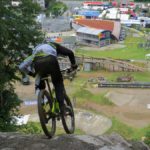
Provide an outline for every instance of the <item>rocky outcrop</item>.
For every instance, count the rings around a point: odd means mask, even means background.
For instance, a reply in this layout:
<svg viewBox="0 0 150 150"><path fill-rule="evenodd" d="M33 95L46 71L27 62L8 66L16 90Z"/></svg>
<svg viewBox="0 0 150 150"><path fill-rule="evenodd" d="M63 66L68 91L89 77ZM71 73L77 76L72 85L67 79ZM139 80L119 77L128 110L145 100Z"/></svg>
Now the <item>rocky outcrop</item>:
<svg viewBox="0 0 150 150"><path fill-rule="evenodd" d="M56 136L52 139L48 139L44 136L30 135L26 135L18 133L0 133L0 150L150 150L149 147L142 142L127 141L117 134L106 135L100 136L80 135L66 135Z"/></svg>

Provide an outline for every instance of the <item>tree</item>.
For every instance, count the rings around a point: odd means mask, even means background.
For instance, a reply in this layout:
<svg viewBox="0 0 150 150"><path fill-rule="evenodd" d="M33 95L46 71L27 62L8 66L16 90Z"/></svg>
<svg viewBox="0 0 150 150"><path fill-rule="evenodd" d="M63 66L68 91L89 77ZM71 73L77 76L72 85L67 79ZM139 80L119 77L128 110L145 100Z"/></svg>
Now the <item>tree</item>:
<svg viewBox="0 0 150 150"><path fill-rule="evenodd" d="M67 9L67 7L64 3L60 2L56 2L51 8L51 12L54 16L58 17L56 16L61 16Z"/></svg>
<svg viewBox="0 0 150 150"><path fill-rule="evenodd" d="M48 8L56 2L56 0L45 0L45 8Z"/></svg>
<svg viewBox="0 0 150 150"><path fill-rule="evenodd" d="M64 3L60 2L55 2L55 0L52 0L52 2L49 2L49 0L46 1L48 1L47 5L48 4L46 8L48 8L46 10L46 14L48 17L50 13L54 16L56 17L62 15L67 9L67 7Z"/></svg>
<svg viewBox="0 0 150 150"><path fill-rule="evenodd" d="M1 16L0 23L0 46L1 44L0 51L0 130L5 130L10 126L13 119L12 115L13 116L17 114L18 106L19 106L21 101L19 99L14 91L14 82L20 78L17 75L18 68L17 64L23 60L23 55L21 54L30 54L31 50L30 45L36 46L35 45L40 42L41 42L43 38L43 34L38 29L37 22L36 24L35 18L39 11L40 11L40 7L36 4L34 2L33 4L31 0L19 0L19 5L17 6L13 6L12 4L12 0L1 0L0 5L0 18Z"/></svg>

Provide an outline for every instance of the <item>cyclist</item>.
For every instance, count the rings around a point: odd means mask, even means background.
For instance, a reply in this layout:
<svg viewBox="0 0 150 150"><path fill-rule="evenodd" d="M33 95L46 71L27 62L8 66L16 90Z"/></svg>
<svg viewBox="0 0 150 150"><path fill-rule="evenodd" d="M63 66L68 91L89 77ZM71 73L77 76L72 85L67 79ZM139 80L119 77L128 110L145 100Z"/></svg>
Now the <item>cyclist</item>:
<svg viewBox="0 0 150 150"><path fill-rule="evenodd" d="M51 76L52 82L54 86L55 90L56 97L59 103L61 111L62 109L63 111L64 103L64 94L65 90L64 86L63 79L60 69L59 64L57 58L58 55L68 56L71 64L71 68L74 70L77 69L78 66L77 66L74 54L71 50L57 43L52 42L44 44L44 43L38 45L34 48L31 56L30 56L26 59L19 65L19 69L23 72L29 74L27 75L35 76L36 73L35 87L36 91L43 89L45 89L45 82L40 79L49 73Z"/></svg>

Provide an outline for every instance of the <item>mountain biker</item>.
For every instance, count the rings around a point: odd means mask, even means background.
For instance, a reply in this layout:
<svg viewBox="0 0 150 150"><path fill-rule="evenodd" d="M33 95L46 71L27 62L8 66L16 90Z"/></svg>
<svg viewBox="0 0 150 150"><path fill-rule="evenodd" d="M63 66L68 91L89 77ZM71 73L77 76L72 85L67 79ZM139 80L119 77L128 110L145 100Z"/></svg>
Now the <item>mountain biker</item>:
<svg viewBox="0 0 150 150"><path fill-rule="evenodd" d="M64 104L64 94L65 90L64 86L63 79L60 69L59 64L57 58L58 55L67 56L68 56L70 61L72 70L76 70L78 66L77 66L74 54L71 50L57 43L52 42L44 44L44 43L38 45L34 48L31 56L30 56L22 62L19 66L20 71L21 71L28 74L28 75L35 76L36 73L35 87L36 91L43 89L45 89L45 82L40 79L48 74L52 75L51 76L52 82L54 86L55 90L56 97L59 103L61 110L63 110ZM34 71L33 69L34 67Z"/></svg>

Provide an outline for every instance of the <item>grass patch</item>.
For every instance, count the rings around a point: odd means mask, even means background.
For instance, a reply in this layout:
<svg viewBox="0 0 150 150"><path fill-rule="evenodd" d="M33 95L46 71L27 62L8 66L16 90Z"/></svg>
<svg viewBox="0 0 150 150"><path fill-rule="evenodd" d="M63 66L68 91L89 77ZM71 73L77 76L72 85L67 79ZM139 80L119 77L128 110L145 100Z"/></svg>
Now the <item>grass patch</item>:
<svg viewBox="0 0 150 150"><path fill-rule="evenodd" d="M134 78L134 81L149 82L150 82L150 77L149 79L150 75L150 72L114 72L106 74L106 79L107 77L108 81L116 81L117 77L121 76L125 76L128 75L128 74Z"/></svg>
<svg viewBox="0 0 150 150"><path fill-rule="evenodd" d="M92 57L97 57L97 58L101 57L119 59L145 59L145 55L148 53L150 53L150 49L146 50L144 48L140 48L138 47L138 43L144 42L145 39L142 37L127 37L125 41L124 40L124 45L127 47L122 48L118 48L117 50L117 48L113 50L108 50L110 49L103 51L93 50L91 46L91 50L84 50L81 48L76 50L76 55L82 55Z"/></svg>
<svg viewBox="0 0 150 150"><path fill-rule="evenodd" d="M44 133L41 126L39 122L29 122L25 125L20 126L17 128L17 132L18 131L22 133L29 134L33 134L44 135ZM55 135L59 135L66 134L64 129L60 127L58 127L57 126ZM73 134L77 134L80 135L85 133L83 131L79 129L75 129L75 133Z"/></svg>
<svg viewBox="0 0 150 150"><path fill-rule="evenodd" d="M107 135L108 134L115 132L119 134L125 138L128 139L137 140L141 140L141 138L145 136L148 131L150 130L150 126L148 126L144 128L134 128L127 125L118 120L117 118L113 117L112 119L111 117L112 123L112 127L107 131Z"/></svg>
<svg viewBox="0 0 150 150"><path fill-rule="evenodd" d="M85 102L86 101L92 101L98 104L105 105L115 105L110 101L109 100L109 99L105 97L105 93L101 94L93 94L89 91L87 89L81 88L77 91L76 92L75 94L74 92L74 97L76 97L78 99L79 103L80 104Z"/></svg>
<svg viewBox="0 0 150 150"><path fill-rule="evenodd" d="M102 71L97 71L83 72L79 72L80 75L76 78L75 79L72 84L75 88L76 89L80 90L79 87L82 87L87 88L87 87L89 83L88 84L88 79L91 78L103 77L110 82L115 82L117 78L117 77L129 75L133 77L135 81L148 82L150 82L150 72L114 72L104 71L100 70Z"/></svg>

